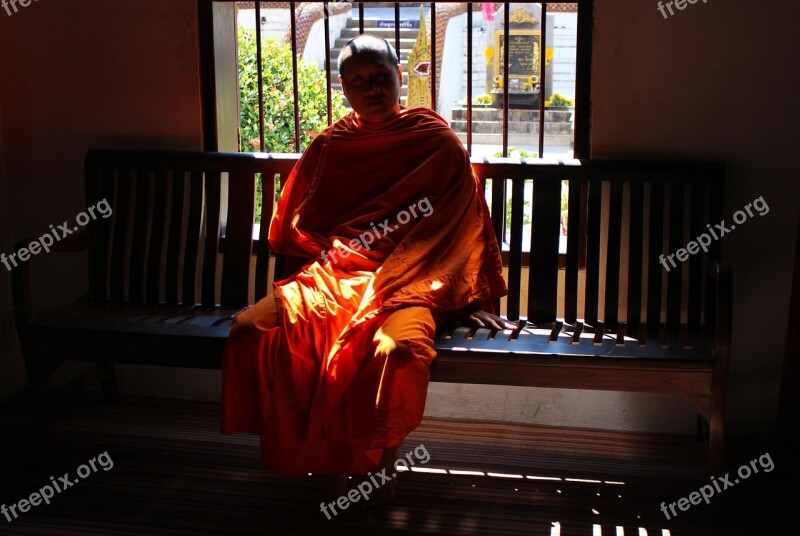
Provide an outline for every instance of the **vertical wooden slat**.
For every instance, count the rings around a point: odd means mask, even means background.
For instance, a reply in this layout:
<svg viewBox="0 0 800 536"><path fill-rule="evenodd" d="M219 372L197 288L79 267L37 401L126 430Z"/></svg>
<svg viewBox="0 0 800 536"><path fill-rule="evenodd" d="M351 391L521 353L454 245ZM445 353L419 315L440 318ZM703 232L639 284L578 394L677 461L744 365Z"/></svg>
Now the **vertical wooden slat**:
<svg viewBox="0 0 800 536"><path fill-rule="evenodd" d="M714 179L709 199L710 205L710 220L707 224L716 231L715 225L721 222L723 218L724 182L724 165L720 164L715 166ZM710 258L716 260L721 259L721 242L715 239L710 247Z"/></svg>
<svg viewBox="0 0 800 536"><path fill-rule="evenodd" d="M223 256L221 302L223 306L238 306L248 304L248 289L250 264L252 256L252 236L254 216L255 184L255 176L247 171L236 170L229 173L228 207Z"/></svg>
<svg viewBox="0 0 800 536"><path fill-rule="evenodd" d="M216 293L217 257L219 249L220 225L219 219L220 215L221 191L221 175L219 171L205 172L205 184L206 210L204 215L205 223L205 240L203 256L202 283L201 301L203 305L210 306L216 305Z"/></svg>
<svg viewBox="0 0 800 536"><path fill-rule="evenodd" d="M258 246L256 254L256 267L254 296L256 301L266 296L268 292L267 288L270 260L270 250L268 241L269 227L272 215L275 186L275 174L271 172L261 174L261 188L262 208L258 242Z"/></svg>
<svg viewBox="0 0 800 536"><path fill-rule="evenodd" d="M499 245L502 251L504 241L505 223L506 213L505 190L505 180L498 175L491 177L492 183L492 197L491 216L494 233ZM494 305L496 311L500 312L500 301L498 298Z"/></svg>
<svg viewBox="0 0 800 536"><path fill-rule="evenodd" d="M663 254L664 204L664 183L660 181L652 181L650 185L650 192L648 238L649 246L648 252L647 317L647 324L654 327L660 323L662 298L662 273L663 267L658 258Z"/></svg>
<svg viewBox="0 0 800 536"><path fill-rule="evenodd" d="M118 188L113 169L106 167L102 172L102 177L101 192L103 197L113 208L113 214L107 218L103 218L98 228L96 239L95 248L100 253L98 260L97 270L96 274L97 280L96 285L99 290L99 294L94 298L108 300L110 297L108 293L110 282L111 253L110 242L114 219L116 215L116 207Z"/></svg>
<svg viewBox="0 0 800 536"><path fill-rule="evenodd" d="M183 170L173 170L170 175L171 195L171 200L169 212L169 230L167 238L167 251L165 281L165 304L174 305L180 302L179 291L179 279L181 260L181 251L184 221L185 199L185 179Z"/></svg>
<svg viewBox="0 0 800 536"><path fill-rule="evenodd" d="M564 309L565 321L570 324L576 323L578 311L578 285L580 250L581 208L581 192L585 182L573 179L569 179L567 238L567 247L565 271L565 298Z"/></svg>
<svg viewBox="0 0 800 536"><path fill-rule="evenodd" d="M127 253L126 248L128 241L128 232L132 225L132 213L134 202L135 183L131 179L131 170L120 168L117 172L117 208L115 212L115 222L113 232L110 273L110 301L122 302L125 298L125 282L128 271L126 260Z"/></svg>
<svg viewBox="0 0 800 536"><path fill-rule="evenodd" d="M188 179L188 217L184 255L182 293L181 302L185 305L194 305L201 302L201 297L197 295L197 284L198 266L201 262L200 254L201 248L200 240L203 232L204 198L204 177L203 172L192 170Z"/></svg>
<svg viewBox="0 0 800 536"><path fill-rule="evenodd" d="M491 216L493 228L498 244L502 247L505 236L505 219L506 215L505 188L505 180L496 175L491 177L492 183L492 197Z"/></svg>
<svg viewBox="0 0 800 536"><path fill-rule="evenodd" d="M693 327L697 327L701 324L702 306L702 291L704 275L704 267L707 256L702 250L698 254L692 255L689 261L689 292L688 315L688 324ZM698 237L706 230L704 224L706 192L708 184L705 180L701 182L697 179L691 183L690 222L690 232L691 240L697 241Z"/></svg>
<svg viewBox="0 0 800 536"><path fill-rule="evenodd" d="M507 317L512 320L519 320L520 307L521 285L522 251L523 215L524 205L524 188L525 184L523 176L516 176L511 178L511 232L509 248L508 288L507 311Z"/></svg>
<svg viewBox="0 0 800 536"><path fill-rule="evenodd" d="M115 215L113 211L109 218L99 218L93 222L93 231L95 239L90 251L89 278L92 300L107 300L106 293L110 255L108 247L112 221ZM86 163L87 180L86 185L86 196L87 204L94 205L104 199L108 202L109 206L114 206L114 170L107 166L101 166L98 160L90 154L87 156Z"/></svg>
<svg viewBox="0 0 800 536"><path fill-rule="evenodd" d="M623 183L619 180L612 180L610 184L610 195L608 237L606 259L605 286L604 313L603 321L610 330L615 330L618 319L620 258L622 234L622 207Z"/></svg>
<svg viewBox="0 0 800 536"><path fill-rule="evenodd" d="M153 204L152 225L150 235L148 261L147 259L146 301L151 304L158 304L160 300L160 289L162 257L162 253L164 242L164 232L167 228L166 207L168 191L167 172L163 169L158 169L155 173L152 186L153 196Z"/></svg>
<svg viewBox="0 0 800 536"><path fill-rule="evenodd" d="M145 268L148 254L148 220L150 204L152 179L146 169L141 169L134 172L136 193L135 204L135 211L133 223L133 233L131 243L131 250L129 262L129 281L128 286L130 303L142 303L144 299Z"/></svg>
<svg viewBox="0 0 800 536"><path fill-rule="evenodd" d="M641 299L643 267L643 227L644 223L643 214L644 203L642 183L638 180L630 181L629 200L629 237L628 260L628 279L627 324L632 329L636 328L641 322Z"/></svg>
<svg viewBox="0 0 800 536"><path fill-rule="evenodd" d="M359 14L359 34L363 34L364 32L364 7L363 2L359 2L358 8Z"/></svg>
<svg viewBox="0 0 800 536"><path fill-rule="evenodd" d="M598 300L599 284L601 213L602 190L603 182L595 179L589 181L589 194L587 220L587 250L585 296L585 311L584 315L586 323L593 326L597 325L598 315Z"/></svg>
<svg viewBox="0 0 800 536"><path fill-rule="evenodd" d="M669 247L670 253L675 253L685 246L683 228L684 230L684 186L683 182L671 181L669 187ZM682 288L682 279L684 263L679 261L676 254L676 268L671 268L667 277L668 282L667 299L667 324L674 327L680 324Z"/></svg>
<svg viewBox="0 0 800 536"><path fill-rule="evenodd" d="M558 276L561 180L549 178L546 180L533 180L533 209L531 247L531 265L529 273L528 296L528 320L537 323L552 322L556 320L558 292Z"/></svg>

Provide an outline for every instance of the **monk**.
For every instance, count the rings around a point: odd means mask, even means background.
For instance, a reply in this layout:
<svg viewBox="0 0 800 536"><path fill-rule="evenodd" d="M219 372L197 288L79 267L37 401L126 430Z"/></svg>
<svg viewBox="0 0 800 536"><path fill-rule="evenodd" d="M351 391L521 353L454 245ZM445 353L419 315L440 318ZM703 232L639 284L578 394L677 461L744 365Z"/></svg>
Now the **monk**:
<svg viewBox="0 0 800 536"><path fill-rule="evenodd" d="M444 120L428 108L407 109L398 105L403 72L394 49L386 40L364 35L351 39L339 56L340 81L353 111L314 139L287 179L270 225L269 242L274 251L303 259L300 270L274 285L274 292L235 317L223 359L222 433L250 432L261 435L261 456L264 467L283 475L318 473L331 475L333 499L347 491L345 474L364 474L392 466L404 437L421 423L429 380L429 367L435 357L433 342L437 322L462 317L477 326L502 330L516 327L489 311L492 300L506 294L500 253L489 219L486 203L463 146ZM373 493L370 505L391 499L394 492L394 481Z"/></svg>

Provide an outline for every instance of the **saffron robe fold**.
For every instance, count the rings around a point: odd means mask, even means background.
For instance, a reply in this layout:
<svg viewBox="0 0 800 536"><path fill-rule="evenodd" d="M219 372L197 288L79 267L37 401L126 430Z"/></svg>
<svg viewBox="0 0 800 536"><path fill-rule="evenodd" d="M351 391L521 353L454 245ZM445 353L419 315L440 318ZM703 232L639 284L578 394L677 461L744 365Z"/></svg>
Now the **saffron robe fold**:
<svg viewBox="0 0 800 536"><path fill-rule="evenodd" d="M432 311L435 316L457 311L479 299L490 308L491 300L506 294L500 253L490 222L482 188L457 137L442 118L429 109L402 109L399 114L380 124L364 123L353 112L316 137L287 179L270 226L269 241L275 251L310 259L297 274L274 285L276 328L259 330L248 343L229 341L223 371L223 433L247 431L261 434L263 464L279 473L326 472L362 473L374 469L384 448L397 445L422 419L430 363L435 355L427 322L419 312ZM395 312L410 309L407 316L408 336L395 323L387 322ZM249 359L255 366L235 365ZM406 361L418 359L422 366Z"/></svg>

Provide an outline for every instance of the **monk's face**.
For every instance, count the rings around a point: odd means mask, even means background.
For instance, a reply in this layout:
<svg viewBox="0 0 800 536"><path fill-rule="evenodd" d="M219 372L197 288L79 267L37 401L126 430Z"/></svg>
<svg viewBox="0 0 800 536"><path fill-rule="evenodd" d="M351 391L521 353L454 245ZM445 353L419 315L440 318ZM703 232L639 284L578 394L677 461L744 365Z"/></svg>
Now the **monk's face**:
<svg viewBox="0 0 800 536"><path fill-rule="evenodd" d="M399 104L400 89L402 82L402 68L393 64L388 55L377 51L363 51L352 55L343 62L343 74L339 77L343 87L343 91L354 111L364 120L368 122L382 122L398 113L400 109Z"/></svg>

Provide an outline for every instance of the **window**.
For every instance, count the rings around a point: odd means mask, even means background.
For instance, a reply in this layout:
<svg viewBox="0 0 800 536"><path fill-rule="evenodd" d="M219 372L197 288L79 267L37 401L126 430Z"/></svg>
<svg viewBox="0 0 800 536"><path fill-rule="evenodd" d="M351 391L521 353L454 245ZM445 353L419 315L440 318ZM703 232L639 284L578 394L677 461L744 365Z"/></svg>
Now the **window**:
<svg viewBox="0 0 800 536"><path fill-rule="evenodd" d="M449 122L473 157L511 156L547 158L588 157L588 78L591 34L591 1L522 3L515 2L473 3L436 2L423 4L382 2L235 2L227 0L201 0L201 19L211 17L212 23L201 23L204 82L210 76L215 83L204 83L204 115L213 114L215 121L206 120L206 129L213 125L206 146L228 150L276 152L301 152L316 134L349 110L340 90L335 60L347 39L364 32L386 38L397 48L406 78L400 103L432 107ZM231 56L238 58L238 66L229 66Z"/></svg>
<svg viewBox="0 0 800 536"><path fill-rule="evenodd" d="M404 74L401 105L432 107L447 120L473 157L558 158L588 157L589 123L589 77L591 61L591 1L522 3L518 2L469 3L325 2L238 2L227 0L201 0L201 19L212 18L213 24L201 22L204 83L211 77L215 84L204 84L204 114L215 121L206 120L207 150L233 150L251 152L303 152L315 135L349 111L338 80L336 58L347 40L364 32L388 39L398 51ZM524 234L529 237L533 187L529 180L525 192ZM565 181L562 214L562 250L566 249L567 210ZM511 187L505 183L501 191L510 207ZM510 224L505 224L502 238L508 242ZM493 187L487 181L487 200L490 204Z"/></svg>

